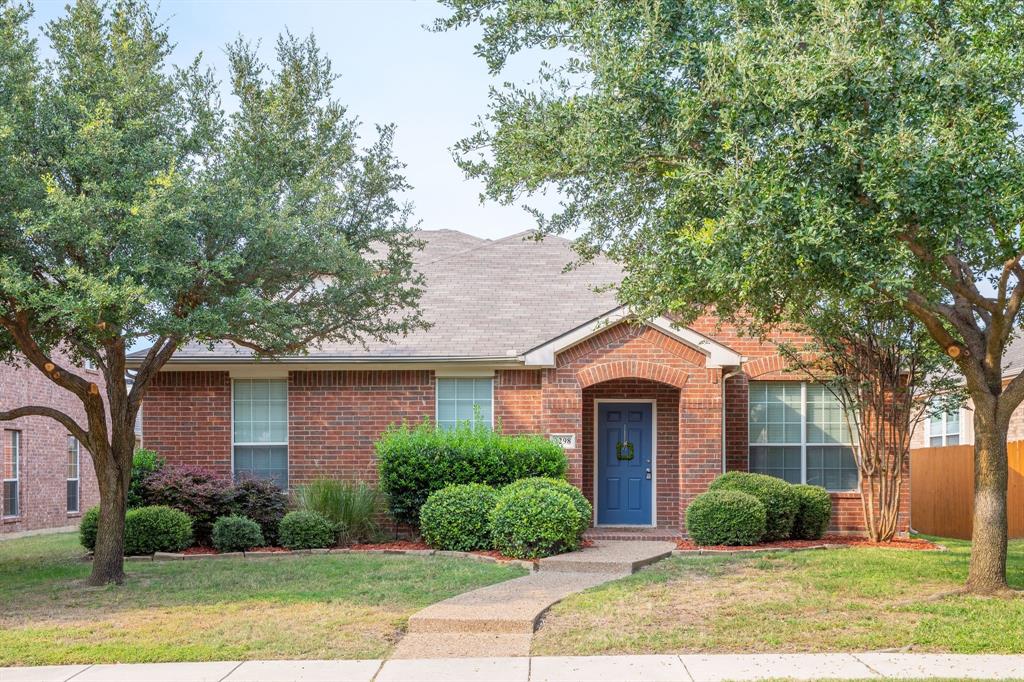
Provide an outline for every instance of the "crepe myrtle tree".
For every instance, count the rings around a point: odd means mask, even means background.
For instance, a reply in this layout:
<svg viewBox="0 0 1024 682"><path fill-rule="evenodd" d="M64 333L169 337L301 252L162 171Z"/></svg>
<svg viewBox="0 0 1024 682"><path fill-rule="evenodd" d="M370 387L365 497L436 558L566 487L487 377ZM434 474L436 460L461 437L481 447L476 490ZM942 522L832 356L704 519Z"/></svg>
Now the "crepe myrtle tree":
<svg viewBox="0 0 1024 682"><path fill-rule="evenodd" d="M182 344L229 342L263 356L300 353L320 341L358 342L394 337L422 324L417 305L420 287L409 256L416 243L407 224L409 210L395 199L406 186L391 150L392 128L379 128L376 142L361 148L355 122L331 96L335 77L313 38L279 37L273 69L260 62L253 47L240 40L227 48L236 112L224 114L213 77L197 59L185 68L171 68L169 36L145 2L80 0L44 29L53 57L42 63L27 27L28 10L0 0L0 360L29 363L82 402L86 421L43 405L25 405L0 414L0 421L34 414L53 418L81 442L92 455L99 484L101 513L90 584L121 582L125 509L134 445L133 424L143 398L159 370ZM139 340L151 341L129 389L125 384L126 350ZM96 363L105 380L103 389L61 357Z"/></svg>
<svg viewBox="0 0 1024 682"><path fill-rule="evenodd" d="M1024 376L1003 382L1003 350L1019 329L1024 289L1021 225L1024 214L1024 143L1020 131L1024 96L1024 10L1017 0L965 0L957 3L908 0L769 1L657 0L610 2L591 0L441 0L452 11L435 26L440 31L478 23L484 32L477 51L497 74L512 54L527 49L554 49L535 82L496 88L476 132L456 146L456 156L468 175L485 180L488 198L510 203L536 191L555 190L564 200L559 210L538 219L547 232L579 231L578 248L584 256L602 250L623 262L627 272L620 296L645 314L673 313L685 321L711 308L725 318L743 319L756 331L796 319L823 297L848 295L898 304L924 324L932 341L953 359L973 400L976 439L973 541L967 589L977 593L1006 593L1007 425L1024 395Z"/></svg>

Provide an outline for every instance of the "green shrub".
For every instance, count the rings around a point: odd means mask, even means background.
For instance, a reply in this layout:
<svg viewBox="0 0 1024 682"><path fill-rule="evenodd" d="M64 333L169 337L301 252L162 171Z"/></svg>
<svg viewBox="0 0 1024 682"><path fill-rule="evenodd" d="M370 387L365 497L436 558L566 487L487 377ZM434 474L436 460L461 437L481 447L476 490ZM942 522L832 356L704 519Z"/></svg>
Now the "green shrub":
<svg viewBox="0 0 1024 682"><path fill-rule="evenodd" d="M157 552L178 552L190 546L193 540L191 516L183 512L164 506L149 506L128 511L126 515L125 528L125 555L145 555Z"/></svg>
<svg viewBox="0 0 1024 682"><path fill-rule="evenodd" d="M132 509L145 506L145 488L146 482L150 476L160 471L164 467L165 461L159 454L152 450L140 448L134 452L133 457L131 479L127 496L127 508Z"/></svg>
<svg viewBox="0 0 1024 682"><path fill-rule="evenodd" d="M231 515L218 518L213 526L212 535L212 540L214 548L221 552L233 552L246 551L256 547L264 546L265 542L260 526L254 520L238 515Z"/></svg>
<svg viewBox="0 0 1024 682"><path fill-rule="evenodd" d="M384 508L383 497L376 487L361 481L349 481L321 478L299 487L296 491L297 508L318 513L330 521L335 530L338 543L346 544L372 541L378 539L381 533L377 517Z"/></svg>
<svg viewBox="0 0 1024 682"><path fill-rule="evenodd" d="M387 495L391 514L399 522L418 525L420 509L431 493L451 485L470 483L482 483L498 488L521 478L536 477L564 478L567 464L565 455L561 447L540 436L524 435L509 436L500 434L485 426L472 427L464 423L454 429L438 429L428 421L414 428L406 426L392 427L382 435L376 446L381 489Z"/></svg>
<svg viewBox="0 0 1024 682"><path fill-rule="evenodd" d="M273 545L277 543L278 527L288 509L288 498L273 481L247 478L227 490L226 494L227 498L226 506L230 511L230 515L241 516L251 519L258 524L266 544Z"/></svg>
<svg viewBox="0 0 1024 682"><path fill-rule="evenodd" d="M424 540L431 546L442 550L465 551L491 548L490 514L497 502L497 493L492 487L482 484L473 483L450 486L432 493L420 511L420 527Z"/></svg>
<svg viewBox="0 0 1024 682"><path fill-rule="evenodd" d="M147 505L161 505L177 509L189 515L193 520L193 530L196 542L201 545L210 545L213 522L218 518L232 513L229 503L232 487L227 478L209 469L190 465L169 465L147 477L144 487L144 496Z"/></svg>
<svg viewBox="0 0 1024 682"><path fill-rule="evenodd" d="M525 487L532 487L537 488L541 487L553 489L568 495L571 499L579 515L579 526L578 531L581 536L590 525L593 515L593 507L580 490L576 487L564 480L551 478L531 477L512 482L504 488L502 492L514 490Z"/></svg>
<svg viewBox="0 0 1024 682"><path fill-rule="evenodd" d="M754 496L763 504L766 514L766 528L763 541L785 540L790 538L799 505L799 501L794 486L777 477L744 472L729 472L715 479L709 486L709 490L738 490Z"/></svg>
<svg viewBox="0 0 1024 682"><path fill-rule="evenodd" d="M331 546L334 542L336 534L331 522L317 512L305 510L291 511L282 519L279 528L279 540L282 546L290 550L322 548Z"/></svg>
<svg viewBox="0 0 1024 682"><path fill-rule="evenodd" d="M580 545L579 514L570 496L551 487L539 486L525 486L500 494L490 517L491 530L495 549L508 556L523 559L535 559L577 549Z"/></svg>
<svg viewBox="0 0 1024 682"><path fill-rule="evenodd" d="M83 514L79 529L79 534L80 542L84 548L91 552L95 551L98 529L100 511L99 507L92 507Z"/></svg>
<svg viewBox="0 0 1024 682"><path fill-rule="evenodd" d="M832 509L831 497L825 489L819 486L801 484L792 486L798 498L799 506L791 537L795 539L819 539L824 536L829 526Z"/></svg>
<svg viewBox="0 0 1024 682"><path fill-rule="evenodd" d="M755 496L736 490L716 490L703 493L695 498L688 506L686 512L686 524L690 537L696 544L705 546L720 545L753 545L761 541L766 529L766 511L764 506Z"/></svg>

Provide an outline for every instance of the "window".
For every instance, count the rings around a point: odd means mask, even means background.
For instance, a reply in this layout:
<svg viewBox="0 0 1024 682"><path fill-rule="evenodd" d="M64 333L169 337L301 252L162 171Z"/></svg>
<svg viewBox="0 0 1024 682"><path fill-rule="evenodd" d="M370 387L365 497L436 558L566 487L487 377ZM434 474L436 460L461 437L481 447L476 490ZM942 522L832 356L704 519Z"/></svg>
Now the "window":
<svg viewBox="0 0 1024 682"><path fill-rule="evenodd" d="M454 428L458 423L467 422L474 426L481 424L491 427L493 423L493 378L437 378L436 422L440 428Z"/></svg>
<svg viewBox="0 0 1024 682"><path fill-rule="evenodd" d="M20 515L20 442L21 432L14 430L4 430L2 471L3 475L3 516L14 517Z"/></svg>
<svg viewBox="0 0 1024 682"><path fill-rule="evenodd" d="M287 385L286 380L270 380L240 379L233 382L233 472L236 480L247 477L271 480L283 490L288 488L288 462Z"/></svg>
<svg viewBox="0 0 1024 682"><path fill-rule="evenodd" d="M855 443L840 403L825 386L798 382L751 382L749 394L749 469L753 472L773 475L792 483L805 483L822 486L831 491L843 491L858 488L859 477L854 451Z"/></svg>
<svg viewBox="0 0 1024 682"><path fill-rule="evenodd" d="M67 439L67 485L66 504L68 513L75 513L80 511L80 445L76 438L69 435Z"/></svg>
<svg viewBox="0 0 1024 682"><path fill-rule="evenodd" d="M93 359L92 358L84 357L82 363L83 369L91 371L96 371L97 367Z"/></svg>
<svg viewBox="0 0 1024 682"><path fill-rule="evenodd" d="M960 409L955 409L948 412L935 414L929 417L928 430L928 446L933 447L938 447L950 445L958 445L960 441Z"/></svg>

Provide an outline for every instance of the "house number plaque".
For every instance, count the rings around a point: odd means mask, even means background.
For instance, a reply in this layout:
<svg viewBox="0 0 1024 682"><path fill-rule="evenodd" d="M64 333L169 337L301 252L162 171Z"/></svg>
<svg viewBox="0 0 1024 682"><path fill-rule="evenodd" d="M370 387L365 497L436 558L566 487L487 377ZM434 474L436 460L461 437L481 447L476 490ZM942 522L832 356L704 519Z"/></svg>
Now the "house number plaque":
<svg viewBox="0 0 1024 682"><path fill-rule="evenodd" d="M576 433L560 433L558 434L549 434L549 440L560 445L564 449L571 449L576 447Z"/></svg>

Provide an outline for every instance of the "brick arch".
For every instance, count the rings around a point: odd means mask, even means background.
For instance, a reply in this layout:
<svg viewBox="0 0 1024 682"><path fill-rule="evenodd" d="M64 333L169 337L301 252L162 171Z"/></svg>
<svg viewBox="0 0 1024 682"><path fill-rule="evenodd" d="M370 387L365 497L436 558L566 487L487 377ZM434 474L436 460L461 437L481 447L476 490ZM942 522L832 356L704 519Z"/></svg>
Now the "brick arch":
<svg viewBox="0 0 1024 682"><path fill-rule="evenodd" d="M764 377L775 379L797 379L806 378L804 374L798 369L793 368L789 359L777 354L760 357L743 364L743 370L752 381ZM808 353L803 353L799 355L803 362L812 363L815 357Z"/></svg>
<svg viewBox="0 0 1024 682"><path fill-rule="evenodd" d="M621 360L584 367L575 374L581 389L603 382L616 379L636 378L654 381L678 387L683 387L689 377L689 373L666 365L636 360Z"/></svg>

